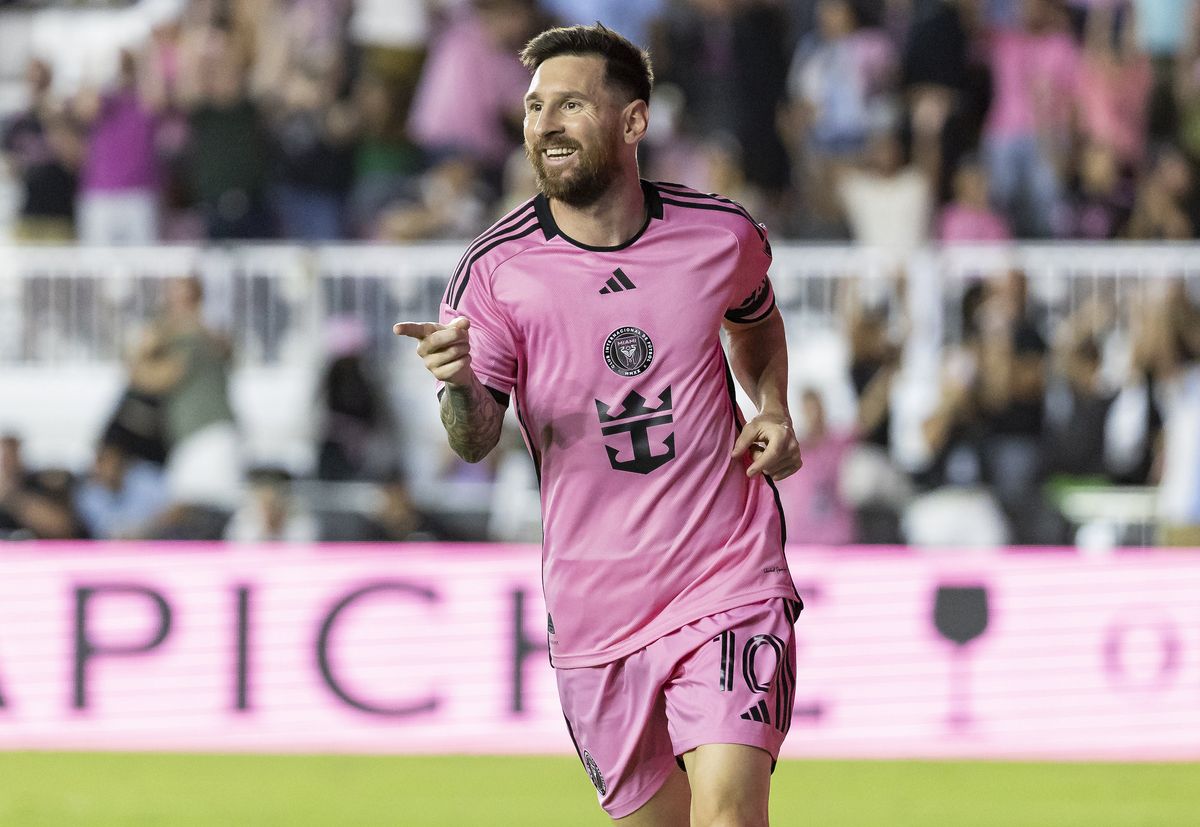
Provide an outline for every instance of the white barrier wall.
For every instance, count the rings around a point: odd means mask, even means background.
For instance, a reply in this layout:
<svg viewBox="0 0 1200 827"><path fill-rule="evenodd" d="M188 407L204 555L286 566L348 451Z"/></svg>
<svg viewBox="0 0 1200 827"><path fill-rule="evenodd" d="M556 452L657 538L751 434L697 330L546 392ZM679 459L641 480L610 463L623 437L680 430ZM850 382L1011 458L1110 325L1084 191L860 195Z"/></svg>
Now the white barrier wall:
<svg viewBox="0 0 1200 827"><path fill-rule="evenodd" d="M227 546L0 544L0 748L384 752L570 753L572 748L559 711L545 649L538 549L526 546L231 547ZM798 624L798 687L787 756L1125 759L1199 759L1200 749L1200 551L1134 552L1084 559L1068 551L923 556L906 550L826 552L793 548L792 569L807 606Z"/></svg>

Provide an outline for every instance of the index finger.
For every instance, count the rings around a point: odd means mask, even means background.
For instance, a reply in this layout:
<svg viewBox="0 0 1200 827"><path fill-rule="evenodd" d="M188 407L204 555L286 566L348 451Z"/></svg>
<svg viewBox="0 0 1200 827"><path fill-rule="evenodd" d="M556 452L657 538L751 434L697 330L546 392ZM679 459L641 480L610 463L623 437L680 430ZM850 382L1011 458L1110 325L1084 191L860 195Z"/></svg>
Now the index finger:
<svg viewBox="0 0 1200 827"><path fill-rule="evenodd" d="M759 434L757 429L752 429L748 423L740 431L733 447L731 455L736 458L745 453L747 449L759 439Z"/></svg>
<svg viewBox="0 0 1200 827"><path fill-rule="evenodd" d="M406 322L393 325L393 332L397 335L405 336L419 340L422 340L436 331L443 329L443 326L435 323L422 323Z"/></svg>

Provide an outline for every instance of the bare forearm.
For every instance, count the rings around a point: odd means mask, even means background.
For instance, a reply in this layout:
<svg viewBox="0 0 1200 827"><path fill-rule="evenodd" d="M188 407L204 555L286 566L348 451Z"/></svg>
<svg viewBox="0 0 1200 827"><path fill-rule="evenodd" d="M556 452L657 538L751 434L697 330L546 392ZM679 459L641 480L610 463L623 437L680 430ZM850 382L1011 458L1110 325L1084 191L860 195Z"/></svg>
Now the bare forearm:
<svg viewBox="0 0 1200 827"><path fill-rule="evenodd" d="M735 377L753 401L760 412L774 412L786 414L788 410L787 398L788 368L786 340L782 318L777 309L764 322L748 327L728 327L731 364Z"/></svg>
<svg viewBox="0 0 1200 827"><path fill-rule="evenodd" d="M505 410L479 381L475 381L465 385L447 385L441 399L440 413L450 446L462 459L472 463L482 460L499 442Z"/></svg>

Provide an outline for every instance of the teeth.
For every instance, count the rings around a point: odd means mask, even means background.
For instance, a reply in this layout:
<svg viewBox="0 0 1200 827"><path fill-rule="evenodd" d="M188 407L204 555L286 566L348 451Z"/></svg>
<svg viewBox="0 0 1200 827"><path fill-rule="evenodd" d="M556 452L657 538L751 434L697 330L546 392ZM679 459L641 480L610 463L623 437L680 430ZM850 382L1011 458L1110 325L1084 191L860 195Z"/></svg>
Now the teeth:
<svg viewBox="0 0 1200 827"><path fill-rule="evenodd" d="M573 153L576 150L568 148L554 148L546 150L547 157L565 157Z"/></svg>

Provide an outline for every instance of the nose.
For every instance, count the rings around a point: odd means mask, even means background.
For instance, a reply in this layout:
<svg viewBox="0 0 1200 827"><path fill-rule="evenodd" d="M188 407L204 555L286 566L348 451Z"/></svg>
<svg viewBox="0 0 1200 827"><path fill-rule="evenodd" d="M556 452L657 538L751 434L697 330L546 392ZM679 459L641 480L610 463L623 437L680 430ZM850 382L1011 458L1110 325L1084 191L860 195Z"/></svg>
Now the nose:
<svg viewBox="0 0 1200 827"><path fill-rule="evenodd" d="M561 132L562 128L561 122L558 118L553 108L545 108L534 114L533 130L534 134L541 138Z"/></svg>

